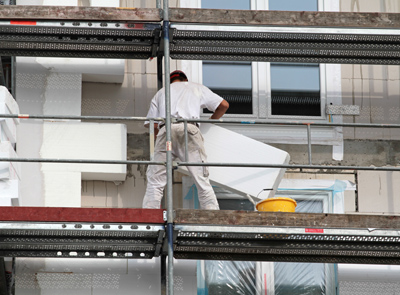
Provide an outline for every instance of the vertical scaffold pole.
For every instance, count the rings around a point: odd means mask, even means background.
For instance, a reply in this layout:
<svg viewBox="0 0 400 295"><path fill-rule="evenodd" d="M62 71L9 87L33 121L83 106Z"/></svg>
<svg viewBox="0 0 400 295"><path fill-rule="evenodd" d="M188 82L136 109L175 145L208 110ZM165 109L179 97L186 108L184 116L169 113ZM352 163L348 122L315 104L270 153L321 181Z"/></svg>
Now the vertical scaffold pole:
<svg viewBox="0 0 400 295"><path fill-rule="evenodd" d="M167 206L167 226L168 252L168 276L167 281L168 285L167 289L168 291L167 295L173 295L174 286L173 265L173 209L172 174L172 158L171 127L171 114L170 91L170 83L169 79L170 67L169 35L169 0L164 0L163 5L163 26L164 50L165 84L164 82L165 90L165 98L166 114L165 118L166 138L166 160L167 182L166 190Z"/></svg>

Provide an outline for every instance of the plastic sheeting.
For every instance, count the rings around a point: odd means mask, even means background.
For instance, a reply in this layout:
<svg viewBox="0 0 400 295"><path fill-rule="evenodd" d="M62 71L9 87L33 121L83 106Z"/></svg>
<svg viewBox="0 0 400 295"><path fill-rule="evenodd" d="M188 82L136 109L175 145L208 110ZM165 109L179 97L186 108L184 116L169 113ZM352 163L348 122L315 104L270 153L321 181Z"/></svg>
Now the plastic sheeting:
<svg viewBox="0 0 400 295"><path fill-rule="evenodd" d="M232 261L199 261L197 269L198 295L229 295L233 294L250 295L336 295L337 279L337 266L333 264L313 263L287 263ZM344 213L344 190L355 190L354 184L348 181L332 180L283 180L276 195L294 198L297 202L296 212L321 213ZM255 210L250 201L237 199L219 199L221 210L231 210L239 207L243 210Z"/></svg>

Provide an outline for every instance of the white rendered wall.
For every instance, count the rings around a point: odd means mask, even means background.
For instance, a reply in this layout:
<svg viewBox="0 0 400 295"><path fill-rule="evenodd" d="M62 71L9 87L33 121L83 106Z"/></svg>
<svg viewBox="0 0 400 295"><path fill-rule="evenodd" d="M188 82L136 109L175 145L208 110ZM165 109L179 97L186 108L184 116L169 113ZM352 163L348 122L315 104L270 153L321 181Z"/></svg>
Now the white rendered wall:
<svg viewBox="0 0 400 295"><path fill-rule="evenodd" d="M62 73L52 72L36 62L34 58L17 58L16 69L16 98L20 106L20 112L25 114L46 115L80 115L81 95L81 74ZM41 171L42 164L38 163L22 163L21 182L21 205L30 206L40 206L45 204L44 193L43 171ZM42 144L46 139L44 136L43 120L22 120L18 127L17 144L17 152L21 157L32 158L41 158L40 151Z"/></svg>
<svg viewBox="0 0 400 295"><path fill-rule="evenodd" d="M82 81L106 83L122 83L124 78L125 60L116 60L49 58L17 58L17 100L21 105L20 112L26 114L51 115L81 115ZM25 120L18 128L18 150L23 157L34 158L47 157L64 158L77 158L81 156L105 159L126 159L126 127L121 124L103 126L94 123L66 122L51 120ZM28 261L17 259L17 285L16 294L109 294L115 290L132 289L132 284L112 285L121 274L127 274L127 260L119 261L96 260L80 261L78 265L69 259L33 259ZM87 179L125 180L126 170L125 165L120 165L118 170L111 173L119 176L110 179L104 176L109 171L117 168L117 166L70 165L65 171L65 165L55 164L24 163L21 189L23 197L22 206L81 206L81 195L82 169ZM17 5L42 5L75 6L87 1L69 0L58 1L54 0L18 0ZM106 2L91 1L91 5L119 7L119 0ZM86 154L82 155L82 136L93 146L86 148ZM71 132L70 125L81 125L80 131L86 131L86 136L78 132ZM69 154L73 148L79 148L79 153ZM130 276L126 281L132 282L138 276ZM69 137L73 146L65 147ZM91 125L91 130L82 130L88 126ZM110 94L109 99L115 98Z"/></svg>

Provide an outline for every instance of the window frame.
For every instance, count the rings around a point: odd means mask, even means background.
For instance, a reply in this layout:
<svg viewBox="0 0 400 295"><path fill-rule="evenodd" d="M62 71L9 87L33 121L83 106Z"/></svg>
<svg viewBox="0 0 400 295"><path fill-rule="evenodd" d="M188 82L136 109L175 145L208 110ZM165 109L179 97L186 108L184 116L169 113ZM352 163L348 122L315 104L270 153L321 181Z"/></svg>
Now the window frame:
<svg viewBox="0 0 400 295"><path fill-rule="evenodd" d="M319 64L320 106L320 116L312 116L272 115L271 88L271 62L251 62L252 82L252 114L225 114L225 118L241 118L262 119L278 121L284 121L289 119L304 120L317 120L326 121L327 117L325 112L327 96L326 83L326 68L324 64ZM250 0L250 8L254 10L268 10L269 1L254 0ZM203 77L202 66L203 68L203 61L201 61L200 72L200 83L202 83ZM323 5L323 0L317 0L318 4L318 11ZM223 30L224 26L218 26L219 30ZM199 0L198 6L201 7L201 0Z"/></svg>
<svg viewBox="0 0 400 295"><path fill-rule="evenodd" d="M258 120L268 122L286 122L290 120L304 122L308 121L324 123L334 122L337 123L342 123L342 116L335 116L334 120L330 117L326 115L325 109L327 104L342 105L341 86L341 65L333 64L320 64L320 86L321 108L321 116L291 116L271 115L271 92L269 80L270 80L270 63L266 62L251 62L252 82L253 114L225 114L224 118L231 119ZM302 126L268 125L262 125L258 124L254 125L250 128L242 124L224 124L223 127L233 131L265 143L307 144L307 129ZM334 146L332 154L334 160L343 160L343 138L342 127L327 127L311 127L311 133L312 143L317 144ZM172 25L177 28L184 30L204 30L227 31L232 29L250 31L266 31L265 28L254 26L248 27L244 26L192 25ZM177 66L187 73L192 81L202 84L202 61L184 60L178 61ZM318 11L339 11L340 5L340 0L318 0ZM307 31L307 28L296 28L268 27L268 32L302 32ZM260 0L250 0L252 10L268 10L268 1ZM187 8L201 8L201 0L181 0L180 7ZM200 118L205 119L209 118L209 114L205 114ZM328 98L327 93L334 93Z"/></svg>

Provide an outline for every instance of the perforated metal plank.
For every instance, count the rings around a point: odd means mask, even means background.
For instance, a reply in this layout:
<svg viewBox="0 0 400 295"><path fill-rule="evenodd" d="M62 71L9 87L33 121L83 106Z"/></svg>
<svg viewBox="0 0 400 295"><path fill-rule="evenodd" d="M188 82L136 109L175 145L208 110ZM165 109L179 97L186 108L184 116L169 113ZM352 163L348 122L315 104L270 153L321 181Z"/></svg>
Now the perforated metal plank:
<svg viewBox="0 0 400 295"><path fill-rule="evenodd" d="M400 35L354 34L288 33L251 32L247 31L234 32L220 31L197 31L175 30L173 34L173 41L170 49L172 58L177 59L229 60L250 61L289 62L314 63L347 63L370 64L400 64L400 55L398 51L400 44Z"/></svg>
<svg viewBox="0 0 400 295"><path fill-rule="evenodd" d="M150 225L125 223L121 224L71 223L0 222L0 256L23 257L74 257L91 258L95 257L120 258L150 258L160 255L161 247L164 236L164 225Z"/></svg>
<svg viewBox="0 0 400 295"><path fill-rule="evenodd" d="M53 23L49 22L32 25L10 25L6 22L0 24L0 54L18 56L72 57L101 58L118 58L145 59L156 56L159 44L160 32L160 24L109 23L89 23L71 22Z"/></svg>
<svg viewBox="0 0 400 295"><path fill-rule="evenodd" d="M231 260L277 261L290 262L358 263L379 264L400 264L399 230L344 229L299 228L293 227L257 227L196 225L176 225L176 238L173 257L183 259L208 259Z"/></svg>

